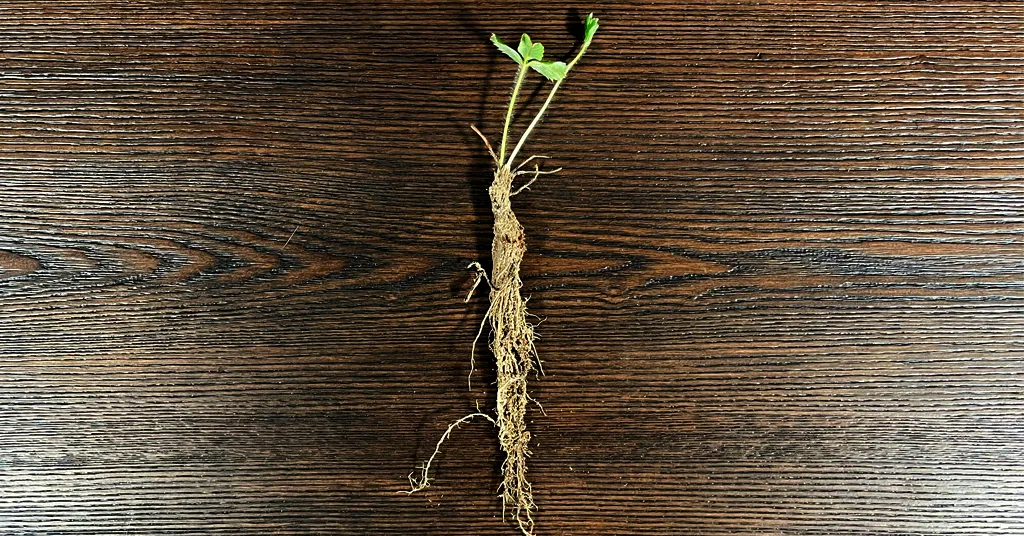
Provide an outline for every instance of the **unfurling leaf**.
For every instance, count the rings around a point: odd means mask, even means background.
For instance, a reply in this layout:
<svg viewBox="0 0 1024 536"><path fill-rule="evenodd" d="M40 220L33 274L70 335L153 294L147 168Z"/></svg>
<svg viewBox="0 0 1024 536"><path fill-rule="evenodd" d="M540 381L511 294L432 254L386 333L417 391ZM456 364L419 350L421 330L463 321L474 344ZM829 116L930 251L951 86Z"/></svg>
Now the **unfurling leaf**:
<svg viewBox="0 0 1024 536"><path fill-rule="evenodd" d="M532 46L532 41L528 35L524 33L521 37L521 40L518 46L518 52L523 58L527 58L530 54Z"/></svg>
<svg viewBox="0 0 1024 536"><path fill-rule="evenodd" d="M530 67L551 81L557 81L562 79L566 76L567 70L567 65L560 61L550 62L540 61L537 61L529 63Z"/></svg>
<svg viewBox="0 0 1024 536"><path fill-rule="evenodd" d="M491 34L491 41L498 49L511 58L518 64L525 63L520 55L520 54L507 45L498 38L496 34Z"/></svg>
<svg viewBox="0 0 1024 536"><path fill-rule="evenodd" d="M584 46L588 46L590 43L599 26L597 17L594 17L593 12L587 15L584 25L585 25L584 38Z"/></svg>
<svg viewBox="0 0 1024 536"><path fill-rule="evenodd" d="M533 60L539 61L543 58L544 48L541 43L533 43L528 35L524 33L518 46L519 53L523 58L524 63L528 63Z"/></svg>

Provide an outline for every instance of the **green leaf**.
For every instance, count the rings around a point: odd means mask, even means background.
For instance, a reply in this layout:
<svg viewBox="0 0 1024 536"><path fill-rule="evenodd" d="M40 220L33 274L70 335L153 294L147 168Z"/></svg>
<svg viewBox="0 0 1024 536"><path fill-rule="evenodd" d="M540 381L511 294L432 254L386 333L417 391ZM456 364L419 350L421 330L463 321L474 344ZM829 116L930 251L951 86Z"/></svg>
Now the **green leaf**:
<svg viewBox="0 0 1024 536"><path fill-rule="evenodd" d="M527 63L533 60L539 61L543 58L544 48L541 43L533 43L528 35L524 33L518 47L519 54L524 58L524 62Z"/></svg>
<svg viewBox="0 0 1024 536"><path fill-rule="evenodd" d="M498 38L496 34L491 34L491 41L498 49L511 58L518 64L523 64L524 62L520 54L507 45Z"/></svg>
<svg viewBox="0 0 1024 536"><path fill-rule="evenodd" d="M584 46L588 46L590 43L599 26L597 17L594 17L593 12L587 15L584 25L585 25L584 38Z"/></svg>
<svg viewBox="0 0 1024 536"><path fill-rule="evenodd" d="M563 79L567 73L567 65L563 62L557 61L553 62L547 61L537 61L529 63L530 67L551 81L557 81Z"/></svg>

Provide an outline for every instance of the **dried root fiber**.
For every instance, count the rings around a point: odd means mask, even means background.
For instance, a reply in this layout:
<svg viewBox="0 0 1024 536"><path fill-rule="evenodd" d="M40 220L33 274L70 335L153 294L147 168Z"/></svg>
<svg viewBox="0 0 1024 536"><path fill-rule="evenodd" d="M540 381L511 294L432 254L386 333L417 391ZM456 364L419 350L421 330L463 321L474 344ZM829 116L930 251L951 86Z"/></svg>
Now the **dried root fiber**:
<svg viewBox="0 0 1024 536"><path fill-rule="evenodd" d="M489 191L494 218L492 250L493 267L491 275L490 306L486 317L491 329L490 347L497 364L497 422L500 446L507 456L503 468L502 496L505 507L511 507L513 516L525 534L532 534L533 522L531 512L535 509L531 485L527 478L526 458L529 454L530 433L526 428L525 415L529 398L527 392L528 374L534 370L534 363L540 366L534 343L534 327L527 320L526 302L521 293L520 266L526 251L525 233L511 207L511 189L514 173L506 168L498 168Z"/></svg>
<svg viewBox="0 0 1024 536"><path fill-rule="evenodd" d="M502 466L503 478L500 490L503 501L503 512L509 511L523 533L532 536L534 523L531 512L536 509L532 494L532 487L527 477L527 460L531 435L527 429L525 417L528 403L532 400L527 391L528 375L535 370L541 372L541 367L535 345L534 327L527 319L526 299L521 294L520 266L526 251L525 232L511 208L511 197L521 191L533 181L512 192L513 178L524 173L500 166L495 172L489 191L494 218L492 250L493 268L489 279L478 262L470 265L478 270L477 285L482 280L488 281L490 305L478 333L478 340L486 325L490 327L490 349L497 363L496 420L479 411L461 418L450 425L437 444L434 454L421 468L419 479L410 474L411 494L430 486L429 469L441 446L454 429L476 417L481 417L498 426L499 444L506 457ZM534 171L534 180L542 172Z"/></svg>

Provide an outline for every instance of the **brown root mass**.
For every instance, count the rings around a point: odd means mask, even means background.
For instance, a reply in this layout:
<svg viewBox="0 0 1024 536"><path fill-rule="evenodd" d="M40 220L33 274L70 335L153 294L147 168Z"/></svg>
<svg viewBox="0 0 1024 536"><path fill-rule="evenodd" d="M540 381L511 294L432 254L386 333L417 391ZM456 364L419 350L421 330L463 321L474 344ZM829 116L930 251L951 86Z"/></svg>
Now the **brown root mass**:
<svg viewBox="0 0 1024 536"><path fill-rule="evenodd" d="M511 208L511 198L531 184L532 180L514 192L511 190L514 177L529 173L498 166L489 193L494 217L492 251L493 267L489 280L478 262L470 265L479 271L473 290L484 278L490 285L490 306L478 332L477 340L487 324L491 327L490 347L497 364L496 420L481 412L468 415L451 424L438 442L433 455L421 466L419 479L410 474L411 490L402 493L414 493L430 486L429 470L443 443L458 426L478 416L489 420L498 426L500 447L507 457L502 465L503 479L500 489L503 501L503 512L510 510L520 529L527 536L533 536L534 524L532 513L536 508L532 495L532 487L527 477L527 462L531 434L527 431L525 417L528 402L533 400L527 393L527 375L534 370L542 372L535 346L534 326L527 321L526 299L521 294L520 266L526 251L524 230ZM535 169L533 180L543 172Z"/></svg>
<svg viewBox="0 0 1024 536"><path fill-rule="evenodd" d="M497 362L497 419L500 446L507 456L503 466L503 483L501 488L504 507L509 508L524 534L531 535L533 530L532 511L536 508L532 496L532 487L526 476L527 470L526 459L530 453L528 447L531 435L526 428L525 415L529 397L527 393L527 376L539 362L534 344L534 327L527 320L526 302L521 293L520 266L526 250L524 230L511 208L511 188L515 173L506 167L498 167L489 191L494 218L492 250L493 267L491 274L490 307L487 314L491 329L490 348Z"/></svg>

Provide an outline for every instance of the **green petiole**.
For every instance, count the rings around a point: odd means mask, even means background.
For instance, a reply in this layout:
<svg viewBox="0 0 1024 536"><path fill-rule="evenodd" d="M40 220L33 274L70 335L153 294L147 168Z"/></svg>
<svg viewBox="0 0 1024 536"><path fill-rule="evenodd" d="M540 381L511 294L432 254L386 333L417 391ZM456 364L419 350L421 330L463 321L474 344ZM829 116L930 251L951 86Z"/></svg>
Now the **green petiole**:
<svg viewBox="0 0 1024 536"><path fill-rule="evenodd" d="M584 40L579 52L569 63L542 61L544 49L542 44L532 42L527 34L523 34L517 50L512 49L500 40L497 36L492 34L491 39L495 46L519 65L511 97L506 114L498 157L498 167L509 169L532 131L539 123L565 78L567 74L586 52L598 27L598 19L591 14L585 20ZM554 83L542 106L520 138L506 161L509 129L522 84L529 69L535 70Z"/></svg>
<svg viewBox="0 0 1024 536"><path fill-rule="evenodd" d="M565 78L564 77L557 80L554 84L542 106L520 138L508 159L510 167L516 156L522 148L531 132L537 125L551 103L555 95ZM586 51L590 43L587 39L582 46L579 52L567 66L565 72L567 74L583 55Z"/></svg>
<svg viewBox="0 0 1024 536"><path fill-rule="evenodd" d="M504 164L509 130L513 115L514 108L517 101L520 89L528 69L524 65L520 65L517 74L510 101L508 107L505 119L499 152L499 168Z"/></svg>

